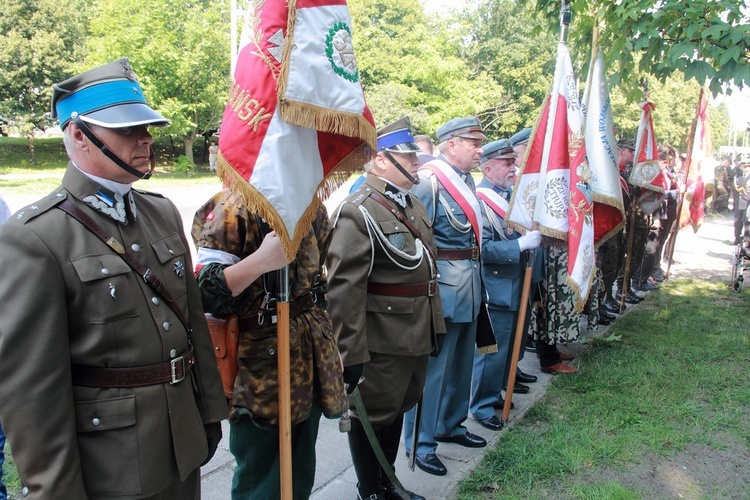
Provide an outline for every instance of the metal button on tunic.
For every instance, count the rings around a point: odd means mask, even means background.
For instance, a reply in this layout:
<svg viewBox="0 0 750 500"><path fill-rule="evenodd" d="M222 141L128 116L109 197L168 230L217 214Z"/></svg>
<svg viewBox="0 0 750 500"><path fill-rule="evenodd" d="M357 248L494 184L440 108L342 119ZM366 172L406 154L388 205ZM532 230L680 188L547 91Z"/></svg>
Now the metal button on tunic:
<svg viewBox="0 0 750 500"><path fill-rule="evenodd" d="M163 324L163 327L165 331L169 331L171 327L171 323L167 321L166 320Z"/></svg>
<svg viewBox="0 0 750 500"><path fill-rule="evenodd" d="M92 425L95 427L99 426L101 422L99 418L93 418L92 421Z"/></svg>
<svg viewBox="0 0 750 500"><path fill-rule="evenodd" d="M174 358L175 357L177 356L177 352L176 349L171 349L170 352L170 357Z"/></svg>
<svg viewBox="0 0 750 500"><path fill-rule="evenodd" d="M158 297L154 296L151 300L153 304L158 306L160 303L160 299Z"/></svg>
<svg viewBox="0 0 750 500"><path fill-rule="evenodd" d="M102 274L107 275L111 274L110 273L109 269L107 268L102 268L101 270Z"/></svg>
<svg viewBox="0 0 750 500"><path fill-rule="evenodd" d="M131 249L136 253L140 252L141 248L139 244L135 243L131 245Z"/></svg>

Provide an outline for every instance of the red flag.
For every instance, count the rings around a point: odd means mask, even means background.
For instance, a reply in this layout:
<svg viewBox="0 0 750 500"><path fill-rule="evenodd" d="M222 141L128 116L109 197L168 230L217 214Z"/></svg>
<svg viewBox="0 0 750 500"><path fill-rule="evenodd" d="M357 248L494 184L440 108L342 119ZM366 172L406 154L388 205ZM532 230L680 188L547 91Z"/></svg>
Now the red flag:
<svg viewBox="0 0 750 500"><path fill-rule="evenodd" d="M686 176L684 199L680 216L680 229L690 224L696 233L702 223L704 216L705 186L702 171L705 165L707 169L711 167L709 164L712 151L710 136L710 129L707 110L708 100L703 88L701 88L697 110L685 168Z"/></svg>
<svg viewBox="0 0 750 500"><path fill-rule="evenodd" d="M636 148L633 168L630 174L629 180L632 185L640 187L644 189L637 201L639 207L647 214L654 212L661 205L661 200L669 186L669 180L662 172L658 158L658 152L654 129L652 116L655 106L649 101L640 102L642 113L636 140Z"/></svg>
<svg viewBox="0 0 750 500"><path fill-rule="evenodd" d="M568 253L568 283L576 293L576 310L581 311L587 298L594 275L594 235L592 190L590 184L592 175L587 162L583 133L583 116L579 100L575 76L567 47L563 42L559 46L554 79L550 94L544 104L540 120L532 131L527 157L516 183L508 212L509 224L529 228L526 224L531 220L546 237L567 241Z"/></svg>
<svg viewBox="0 0 750 500"><path fill-rule="evenodd" d="M335 169L350 171L366 162L368 143L374 149L376 138L373 118L365 102L353 49L349 15L345 0L267 0L261 3L252 2L229 96L220 131L218 171L223 180L242 195L249 209L265 218L281 239L288 257L294 257L300 241L307 232L318 202L317 193Z"/></svg>

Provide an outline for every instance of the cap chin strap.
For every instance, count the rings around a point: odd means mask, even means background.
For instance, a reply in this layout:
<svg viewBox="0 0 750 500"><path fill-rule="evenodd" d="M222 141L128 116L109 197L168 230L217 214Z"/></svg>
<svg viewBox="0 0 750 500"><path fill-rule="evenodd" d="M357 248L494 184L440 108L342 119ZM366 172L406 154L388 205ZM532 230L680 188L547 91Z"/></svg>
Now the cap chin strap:
<svg viewBox="0 0 750 500"><path fill-rule="evenodd" d="M149 170L144 173L127 164L110 150L91 130L77 113L72 119L73 122L94 145L102 151L102 153L127 172L139 179L148 179L152 176L155 166L155 153L149 145Z"/></svg>
<svg viewBox="0 0 750 500"><path fill-rule="evenodd" d="M387 158L388 158L390 162L394 164L401 173L414 185L419 184L419 178L414 177L392 156L390 152L385 149L381 150Z"/></svg>

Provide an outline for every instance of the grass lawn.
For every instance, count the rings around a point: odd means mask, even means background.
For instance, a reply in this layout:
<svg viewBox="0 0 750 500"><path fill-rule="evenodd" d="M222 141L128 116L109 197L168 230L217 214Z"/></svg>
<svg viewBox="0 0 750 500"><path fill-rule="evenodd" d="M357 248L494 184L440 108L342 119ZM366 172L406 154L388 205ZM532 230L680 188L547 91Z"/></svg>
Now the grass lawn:
<svg viewBox="0 0 750 500"><path fill-rule="evenodd" d="M750 357L750 334L747 326L750 293L733 294L724 283L681 279L665 283L660 291L652 293L645 304L615 322L609 332L621 337L619 341L595 340L580 359L578 375L556 377L541 400L535 404L517 425L504 432L497 444L459 488L460 498L565 498L600 499L697 498L750 498L750 385L747 368Z"/></svg>
<svg viewBox="0 0 750 500"><path fill-rule="evenodd" d="M35 138L36 167L30 165L27 139L23 138L0 137L0 193L42 196L50 192L59 185L68 162L61 138ZM153 191L159 191L166 187L175 187L215 182L217 177L208 171L208 165L199 165L195 172L187 173L174 171L171 162L173 158L171 146L168 141L162 138L154 145L159 160L154 175L148 182L148 186L138 186ZM195 147L195 159L200 157L200 146Z"/></svg>

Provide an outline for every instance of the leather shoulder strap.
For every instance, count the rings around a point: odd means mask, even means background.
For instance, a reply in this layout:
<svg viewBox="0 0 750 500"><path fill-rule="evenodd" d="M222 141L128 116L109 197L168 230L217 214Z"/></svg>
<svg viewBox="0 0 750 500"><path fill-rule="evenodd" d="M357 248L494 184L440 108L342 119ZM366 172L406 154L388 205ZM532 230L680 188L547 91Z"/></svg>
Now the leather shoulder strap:
<svg viewBox="0 0 750 500"><path fill-rule="evenodd" d="M182 311L161 281L153 272L153 271L142 264L113 236L109 234L97 224L95 220L68 199L56 206L78 221L91 232L118 254L132 269L138 273L151 288L162 297L162 298L175 313L180 321L188 332L188 336L192 333L192 329Z"/></svg>

